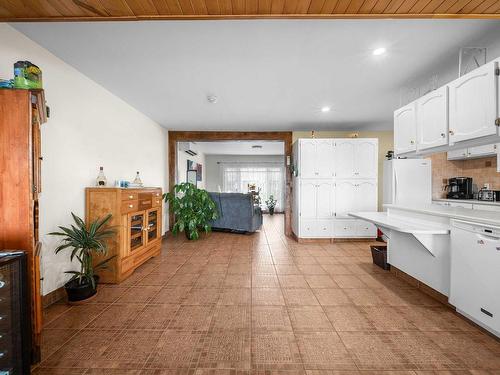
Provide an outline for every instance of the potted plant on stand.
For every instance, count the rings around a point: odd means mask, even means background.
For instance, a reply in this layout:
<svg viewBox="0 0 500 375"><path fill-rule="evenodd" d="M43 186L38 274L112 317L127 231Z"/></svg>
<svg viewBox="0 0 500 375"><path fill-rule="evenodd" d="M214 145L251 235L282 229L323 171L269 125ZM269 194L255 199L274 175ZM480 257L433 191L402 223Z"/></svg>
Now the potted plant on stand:
<svg viewBox="0 0 500 375"><path fill-rule="evenodd" d="M179 232L185 232L187 240L195 240L199 238L201 229L207 233L211 231L210 222L218 218L218 214L215 202L210 197L207 190L199 189L193 184L187 182L175 185L172 192L163 195L165 202L169 202L169 207L174 215L174 222L172 231L175 236Z"/></svg>
<svg viewBox="0 0 500 375"><path fill-rule="evenodd" d="M111 217L111 213L102 219L96 219L87 226L83 220L72 212L71 214L75 223L69 227L58 226L61 232L55 232L49 233L50 235L62 237L61 243L55 250L56 254L65 249L71 249L70 260L72 261L76 259L80 266L79 270L65 271L72 276L64 286L68 297L68 303L80 302L92 297L97 293L97 287L98 277L95 273L96 269L101 269L107 267L107 263L114 257L110 257L94 265L93 260L94 254L105 256L108 250L105 240L110 238L115 234L115 230L107 225Z"/></svg>
<svg viewBox="0 0 500 375"><path fill-rule="evenodd" d="M274 214L274 212L277 201L274 197L273 195L270 195L268 199L265 202L268 209L269 214L272 215Z"/></svg>

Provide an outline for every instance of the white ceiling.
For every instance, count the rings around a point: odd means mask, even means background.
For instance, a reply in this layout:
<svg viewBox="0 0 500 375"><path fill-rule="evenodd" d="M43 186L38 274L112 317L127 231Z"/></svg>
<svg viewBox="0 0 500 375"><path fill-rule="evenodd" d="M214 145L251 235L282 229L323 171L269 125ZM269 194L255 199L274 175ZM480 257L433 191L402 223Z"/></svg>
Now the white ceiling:
<svg viewBox="0 0 500 375"><path fill-rule="evenodd" d="M181 21L70 23L18 23L13 26L168 129L185 130L228 130L387 129L392 128L392 111L399 106L401 88L415 77L435 74L434 69L445 61L456 61L459 47L466 46L487 33L500 31L499 21L467 20L234 20L230 21ZM387 55L377 57L372 55L372 50L381 46L387 47ZM207 95L217 95L217 103L211 104L206 100ZM326 114L320 111L321 106L331 106L332 110Z"/></svg>
<svg viewBox="0 0 500 375"><path fill-rule="evenodd" d="M217 141L215 142L194 142L194 149L207 155L284 155L284 143L281 141ZM255 145L261 146L260 150L251 147Z"/></svg>

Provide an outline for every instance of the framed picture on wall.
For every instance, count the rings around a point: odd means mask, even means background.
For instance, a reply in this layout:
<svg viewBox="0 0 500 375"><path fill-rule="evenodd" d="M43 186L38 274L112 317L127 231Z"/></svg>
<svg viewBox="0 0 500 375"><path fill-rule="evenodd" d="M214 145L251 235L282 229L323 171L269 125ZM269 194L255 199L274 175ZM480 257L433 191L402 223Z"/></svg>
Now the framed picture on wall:
<svg viewBox="0 0 500 375"><path fill-rule="evenodd" d="M197 170L187 170L187 175L186 180L187 182L192 184L196 186L197 186Z"/></svg>
<svg viewBox="0 0 500 375"><path fill-rule="evenodd" d="M198 163L195 162L191 160L187 160L187 171L196 171L196 180L198 181L202 181L202 164Z"/></svg>

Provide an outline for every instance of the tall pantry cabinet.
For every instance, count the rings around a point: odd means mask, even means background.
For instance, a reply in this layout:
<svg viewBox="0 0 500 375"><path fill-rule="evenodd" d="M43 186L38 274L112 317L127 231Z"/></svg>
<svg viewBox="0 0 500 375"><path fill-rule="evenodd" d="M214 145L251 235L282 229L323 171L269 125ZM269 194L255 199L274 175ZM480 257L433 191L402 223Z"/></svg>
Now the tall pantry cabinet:
<svg viewBox="0 0 500 375"><path fill-rule="evenodd" d="M0 250L23 250L27 253L28 273L30 282L32 338L33 350L32 360L36 363L39 359L40 351L42 320L42 310L40 284L40 253L38 199L41 192L41 168L40 125L47 120L44 94L43 90L24 90L0 89L0 174L1 178L0 187ZM0 298L0 319L2 308L2 302Z"/></svg>
<svg viewBox="0 0 500 375"><path fill-rule="evenodd" d="M294 179L294 184L292 212L292 228L295 235L299 238L367 238L376 237L376 229L372 224L350 217L348 212L377 211L378 163L378 139L364 138L336 138L334 139L298 139L293 146L293 163L297 173Z"/></svg>

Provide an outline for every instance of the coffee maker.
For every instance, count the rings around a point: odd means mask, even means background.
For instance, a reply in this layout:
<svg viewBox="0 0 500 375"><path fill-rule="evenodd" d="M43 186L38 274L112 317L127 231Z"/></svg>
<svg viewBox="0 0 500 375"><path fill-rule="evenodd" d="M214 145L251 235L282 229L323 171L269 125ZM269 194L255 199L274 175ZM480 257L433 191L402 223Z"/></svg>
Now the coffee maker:
<svg viewBox="0 0 500 375"><path fill-rule="evenodd" d="M453 177L448 180L448 184L446 187L447 193L446 197L449 199L473 199L473 185L471 177Z"/></svg>

